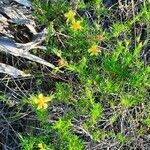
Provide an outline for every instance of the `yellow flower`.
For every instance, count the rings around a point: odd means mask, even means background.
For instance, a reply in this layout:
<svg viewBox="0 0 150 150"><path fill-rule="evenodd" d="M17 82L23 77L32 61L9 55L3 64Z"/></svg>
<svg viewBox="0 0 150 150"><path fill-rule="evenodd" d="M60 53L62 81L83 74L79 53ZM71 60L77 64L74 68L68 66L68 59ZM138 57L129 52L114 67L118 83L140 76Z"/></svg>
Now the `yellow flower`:
<svg viewBox="0 0 150 150"><path fill-rule="evenodd" d="M71 22L75 20L74 17L76 14L73 10L70 10L70 11L64 14L64 16L67 18L67 22L71 21L69 22Z"/></svg>
<svg viewBox="0 0 150 150"><path fill-rule="evenodd" d="M41 143L39 145L38 143L38 148L41 150L46 150L45 145Z"/></svg>
<svg viewBox="0 0 150 150"><path fill-rule="evenodd" d="M106 38L102 35L96 35L96 40L101 41L102 41Z"/></svg>
<svg viewBox="0 0 150 150"><path fill-rule="evenodd" d="M60 58L58 61L58 65L59 67L63 67L68 64L66 60L64 58Z"/></svg>
<svg viewBox="0 0 150 150"><path fill-rule="evenodd" d="M48 97L42 95L44 94L39 94L38 96L33 98L32 101L33 99L33 103L37 104L37 109L47 109L48 105L47 103L50 101L52 101L50 100L54 97L50 96Z"/></svg>
<svg viewBox="0 0 150 150"><path fill-rule="evenodd" d="M71 28L74 32L78 30L81 30L82 29L81 22L82 21L73 21L71 27Z"/></svg>
<svg viewBox="0 0 150 150"><path fill-rule="evenodd" d="M92 54L90 55L98 55L99 51L98 45L95 44L94 43L88 51L90 53Z"/></svg>

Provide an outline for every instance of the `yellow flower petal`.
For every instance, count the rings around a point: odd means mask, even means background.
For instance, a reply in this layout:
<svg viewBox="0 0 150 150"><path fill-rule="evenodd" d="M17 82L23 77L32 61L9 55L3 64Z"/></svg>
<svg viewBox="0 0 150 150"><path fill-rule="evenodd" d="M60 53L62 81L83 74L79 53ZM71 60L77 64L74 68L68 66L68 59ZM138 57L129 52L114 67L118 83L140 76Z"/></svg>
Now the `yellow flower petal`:
<svg viewBox="0 0 150 150"><path fill-rule="evenodd" d="M47 109L48 108L48 104L44 103L43 105L43 109Z"/></svg>
<svg viewBox="0 0 150 150"><path fill-rule="evenodd" d="M43 109L43 105L41 104L39 104L37 108L37 110Z"/></svg>
<svg viewBox="0 0 150 150"><path fill-rule="evenodd" d="M32 99L33 103L37 104L38 103L38 99L36 97Z"/></svg>
<svg viewBox="0 0 150 150"><path fill-rule="evenodd" d="M47 102L51 101L51 98L50 97L46 97L45 96L44 101Z"/></svg>
<svg viewBox="0 0 150 150"><path fill-rule="evenodd" d="M44 97L42 93L41 92L38 96L38 98L43 98Z"/></svg>
<svg viewBox="0 0 150 150"><path fill-rule="evenodd" d="M71 29L76 32L77 30L81 30L82 29L81 22L83 21L74 21L73 23L72 21Z"/></svg>
<svg viewBox="0 0 150 150"><path fill-rule="evenodd" d="M40 148L40 150L47 150L44 148L44 144L40 143L39 145L38 143L38 148Z"/></svg>
<svg viewBox="0 0 150 150"><path fill-rule="evenodd" d="M64 16L67 18L67 22L71 21L69 22L71 22L75 20L74 17L76 14L73 10L70 10L70 11L64 14Z"/></svg>
<svg viewBox="0 0 150 150"><path fill-rule="evenodd" d="M90 53L92 54L90 55L98 55L99 51L98 45L95 44L94 43L88 51Z"/></svg>
<svg viewBox="0 0 150 150"><path fill-rule="evenodd" d="M39 144L38 145L39 148L43 147L43 144L41 143Z"/></svg>
<svg viewBox="0 0 150 150"><path fill-rule="evenodd" d="M35 97L30 97L32 98L32 102L35 104L37 104L37 108L38 110L41 109L47 109L48 107L48 102L52 100L54 97L54 95L46 96L42 95L44 94L40 94Z"/></svg>

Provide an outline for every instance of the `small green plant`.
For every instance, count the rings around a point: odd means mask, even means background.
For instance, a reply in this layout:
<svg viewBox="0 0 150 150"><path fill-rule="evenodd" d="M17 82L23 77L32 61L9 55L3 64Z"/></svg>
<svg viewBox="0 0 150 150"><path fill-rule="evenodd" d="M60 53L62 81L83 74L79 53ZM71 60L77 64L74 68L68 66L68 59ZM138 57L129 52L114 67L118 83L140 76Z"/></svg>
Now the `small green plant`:
<svg viewBox="0 0 150 150"><path fill-rule="evenodd" d="M59 119L59 121L58 121L54 124L54 128L57 130L60 135L62 140L63 140L61 145L61 142L60 145L60 149L73 150L82 150L83 148L83 144L81 140L75 135L71 133L71 129L72 125L70 120L65 120Z"/></svg>
<svg viewBox="0 0 150 150"><path fill-rule="evenodd" d="M54 150L54 149L53 145L49 143L50 144L46 144L41 140L43 139L39 137L35 137L31 135L28 135L30 136L23 138L20 134L19 137L21 141L21 145L23 150L37 150L35 149L44 150Z"/></svg>
<svg viewBox="0 0 150 150"><path fill-rule="evenodd" d="M119 142L120 143L124 143L125 141L125 137L121 134L123 133L119 133L117 134L117 138Z"/></svg>
<svg viewBox="0 0 150 150"><path fill-rule="evenodd" d="M140 24L144 23L148 28L149 24L149 17L148 2L144 0L139 11L134 14L133 2L125 5L119 3L113 6L109 9L105 6L101 0L95 0L86 2L82 0L68 4L68 1L63 1L59 0L55 2L47 0L43 3L38 0L34 0L36 18L40 24L48 29L48 34L46 39L47 51L46 55L49 56L53 55L58 70L62 70L62 73L52 72L56 79L56 83L53 87L53 94L46 96L40 92L39 94L30 96L30 98L26 100L24 105L28 104L36 118L39 124L39 129L38 133L24 136L19 135L21 140L22 146L24 150L40 149L43 150L51 149L66 150L85 150L88 146L88 142L93 145L99 149L105 149L106 145L103 143L109 143L108 147L114 149L118 148L129 149L134 146L140 138L144 139L149 133L148 129L150 125L150 120L148 111L149 95L149 90L150 68L142 57L144 52L143 51L149 43L148 37L144 37L144 41L141 40L141 35L137 35L136 23ZM114 13L117 6L122 16L128 7L129 11L120 21L119 17ZM38 85L40 86L42 82L39 78ZM4 100L3 95L0 99ZM142 147L136 145L139 149ZM148 30L146 35L149 35ZM131 16L126 15L129 13Z"/></svg>

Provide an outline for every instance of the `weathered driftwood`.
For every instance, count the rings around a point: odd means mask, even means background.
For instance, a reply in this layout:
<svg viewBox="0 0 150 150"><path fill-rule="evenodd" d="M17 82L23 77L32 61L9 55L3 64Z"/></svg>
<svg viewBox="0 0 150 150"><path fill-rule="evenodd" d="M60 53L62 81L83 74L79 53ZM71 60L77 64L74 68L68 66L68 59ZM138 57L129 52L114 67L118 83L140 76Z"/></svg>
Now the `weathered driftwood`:
<svg viewBox="0 0 150 150"><path fill-rule="evenodd" d="M0 64L0 73L5 73L10 75L14 77L15 78L19 76L26 77L26 76L30 76L30 74L26 74L22 71L16 68L9 65L8 65L1 63Z"/></svg>
<svg viewBox="0 0 150 150"><path fill-rule="evenodd" d="M55 66L39 57L34 55L29 52L32 49L44 49L45 51L46 47L40 44L45 40L47 32L45 28L42 32L37 33L36 28L36 24L30 11L27 7L32 7L31 3L27 0L12 0L14 1L21 5L22 6L12 5L13 6L7 5L2 5L0 4L0 47L0 53L4 52L9 55L12 55L16 57L21 57L41 64L49 67L53 69L55 68ZM9 26L10 24L14 24L19 25L23 27L26 27L33 36L31 41L30 41L26 43L18 43L15 38L11 33L11 31L9 31ZM23 72L12 66L9 66L3 63L0 63L0 73L5 73L10 75L14 77L20 76L26 76ZM8 3L13 1L8 1L2 1L4 0L0 1L3 3Z"/></svg>
<svg viewBox="0 0 150 150"><path fill-rule="evenodd" d="M31 2L30 2L27 0L13 0L16 2L27 7L32 7Z"/></svg>

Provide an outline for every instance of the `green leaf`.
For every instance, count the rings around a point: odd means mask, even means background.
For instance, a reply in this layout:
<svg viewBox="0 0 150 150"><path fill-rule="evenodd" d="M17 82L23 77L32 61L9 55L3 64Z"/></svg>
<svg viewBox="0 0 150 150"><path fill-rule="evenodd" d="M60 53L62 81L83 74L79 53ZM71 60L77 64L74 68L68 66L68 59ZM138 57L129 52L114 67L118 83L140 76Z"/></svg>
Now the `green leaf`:
<svg viewBox="0 0 150 150"><path fill-rule="evenodd" d="M102 115L103 109L101 105L102 104L97 103L93 104L93 105L90 111L90 119L93 123L97 123L95 122L98 121Z"/></svg>
<svg viewBox="0 0 150 150"><path fill-rule="evenodd" d="M118 138L119 143L123 144L125 142L125 138L122 133L118 133L117 136L117 140Z"/></svg>

